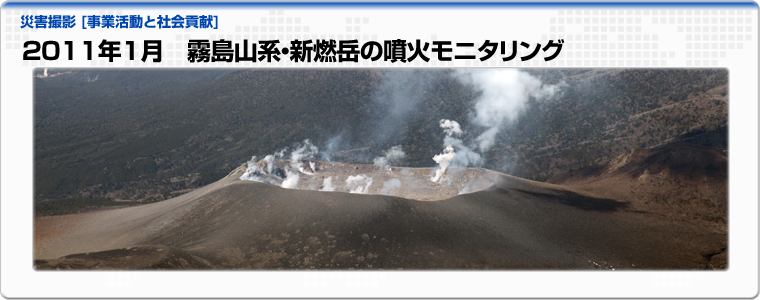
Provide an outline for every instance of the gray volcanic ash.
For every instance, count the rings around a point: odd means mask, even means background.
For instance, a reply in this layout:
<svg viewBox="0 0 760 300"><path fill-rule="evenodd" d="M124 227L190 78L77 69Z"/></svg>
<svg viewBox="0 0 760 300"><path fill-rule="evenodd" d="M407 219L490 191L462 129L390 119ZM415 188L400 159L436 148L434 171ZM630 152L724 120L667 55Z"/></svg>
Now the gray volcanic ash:
<svg viewBox="0 0 760 300"><path fill-rule="evenodd" d="M725 231L665 220L658 215L629 210L627 203L556 185L536 182L500 174L493 188L440 201L419 201L387 196L286 189L263 183L238 179L248 166L241 166L226 177L208 186L166 201L133 207L35 219L35 269L390 269L683 269L726 268L724 250L727 242ZM411 176L422 186L431 185L429 189L420 191L419 195L446 188L429 181L431 169L394 168L383 176L392 188L393 176ZM336 184L353 175L340 173L358 171L377 176L370 165L317 163L317 172L331 173ZM368 193L378 193L386 186L375 176ZM298 186L319 182L320 175L304 175ZM463 178L487 170L465 169ZM452 186L448 193L458 193ZM410 199L419 196L406 194ZM290 161L279 161L287 166Z"/></svg>

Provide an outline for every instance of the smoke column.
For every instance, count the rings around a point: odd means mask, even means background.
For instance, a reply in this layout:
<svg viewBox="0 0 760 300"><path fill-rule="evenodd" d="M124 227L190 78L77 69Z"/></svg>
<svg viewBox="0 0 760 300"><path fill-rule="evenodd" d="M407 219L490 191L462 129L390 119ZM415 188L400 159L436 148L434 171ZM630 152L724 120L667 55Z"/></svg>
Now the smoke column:
<svg viewBox="0 0 760 300"><path fill-rule="evenodd" d="M320 153L321 159L325 161L332 161L332 154L337 151L343 142L343 133L342 133L329 138L325 146L323 147L324 151Z"/></svg>
<svg viewBox="0 0 760 300"><path fill-rule="evenodd" d="M545 85L536 77L516 69L470 69L458 71L459 79L464 82L472 85L482 93L476 101L472 118L472 123L487 128L476 139L479 151L487 151L493 146L497 135L502 126L515 121L524 110L531 96L538 100L553 97L559 89L559 85Z"/></svg>
<svg viewBox="0 0 760 300"><path fill-rule="evenodd" d="M326 191L330 192L335 191L335 188L332 183L332 176L328 176L330 177L325 178L323 182L323 186L321 190L320 188L320 191Z"/></svg>
<svg viewBox="0 0 760 300"><path fill-rule="evenodd" d="M394 146L384 152L384 156L374 158L374 166L384 170L391 171L390 166L398 163L402 161L406 156L405 152L402 150L401 146Z"/></svg>
<svg viewBox="0 0 760 300"><path fill-rule="evenodd" d="M447 145L444 149L443 153L434 156L433 159L438 165L438 169L436 169L435 174L430 180L434 182L438 182L444 174L448 167L450 163L454 159L455 155L454 149L451 145Z"/></svg>
<svg viewBox="0 0 760 300"><path fill-rule="evenodd" d="M241 175L240 180L249 180L254 181L271 184L275 184L274 180L262 175L266 172L257 164L258 161L256 156L254 156L247 162L247 166L245 172ZM271 155L266 156L270 157Z"/></svg>
<svg viewBox="0 0 760 300"><path fill-rule="evenodd" d="M289 189L293 189L297 188L297 185L300 179L300 175L298 173L290 171L287 171L287 177L283 181L281 187Z"/></svg>
<svg viewBox="0 0 760 300"><path fill-rule="evenodd" d="M311 143L307 138L300 147L290 153L290 157L291 161L287 168L280 169L275 165L275 160L284 157L289 148L285 148L273 154L267 155L261 161L257 161L257 157L253 156L247 163L246 171L240 177L241 180L249 180L272 184L277 184L276 179L282 179L281 187L291 189L296 189L300 178L300 174L313 175L315 171L316 163L308 161L309 171L304 166L307 162L302 161L307 158L312 159L318 154L318 148Z"/></svg>
<svg viewBox="0 0 760 300"><path fill-rule="evenodd" d="M300 173L308 175L313 175L313 172L304 171L306 170L302 166L304 158L313 158L318 152L318 148L311 143L307 138L301 147L295 150L291 154L291 162L290 169L286 171L286 177L282 184L282 188L295 189L300 179Z"/></svg>
<svg viewBox="0 0 760 300"><path fill-rule="evenodd" d="M398 178L393 178L383 183L383 187L380 191L381 194L386 195L392 195L394 194L394 190L401 187L402 183L401 182Z"/></svg>
<svg viewBox="0 0 760 300"><path fill-rule="evenodd" d="M346 186L349 190L350 193L363 194L368 194L369 188L373 182L373 178L369 177L365 175L357 175L355 176L349 176L346 181Z"/></svg>
<svg viewBox="0 0 760 300"><path fill-rule="evenodd" d="M438 165L434 175L429 179L434 182L440 182L447 169L451 166L462 167L466 167L471 165L476 166L482 166L483 160L480 154L474 151L463 142L459 137L464 134L459 123L453 120L441 119L439 125L446 134L444 141L444 149L442 153L434 156L433 159Z"/></svg>
<svg viewBox="0 0 760 300"><path fill-rule="evenodd" d="M441 80L442 72L436 71L416 69L400 69L380 72L382 77L375 88L370 113L367 117L367 122L359 132L364 135L370 135L372 140L377 145L396 142L405 135L408 122L417 117L420 106L430 94L437 81Z"/></svg>

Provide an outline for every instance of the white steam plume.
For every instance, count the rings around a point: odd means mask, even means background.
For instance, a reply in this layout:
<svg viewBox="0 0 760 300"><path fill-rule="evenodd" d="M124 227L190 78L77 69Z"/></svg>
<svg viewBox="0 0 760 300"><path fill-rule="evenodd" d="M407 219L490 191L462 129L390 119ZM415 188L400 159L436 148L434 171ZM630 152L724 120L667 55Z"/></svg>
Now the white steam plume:
<svg viewBox="0 0 760 300"><path fill-rule="evenodd" d="M318 148L307 139L306 139L301 147L298 148L291 153L291 162L290 169L286 171L286 177L282 183L282 188L294 189L296 188L300 179L300 173L313 176L314 172L305 170L303 166L303 159L308 158L313 159L316 154L318 154Z"/></svg>
<svg viewBox="0 0 760 300"><path fill-rule="evenodd" d="M393 178L383 183L383 187L380 191L381 194L386 195L393 195L395 194L394 190L401 187L402 183L401 182L398 178Z"/></svg>
<svg viewBox="0 0 760 300"><path fill-rule="evenodd" d="M514 69L471 69L459 71L459 79L474 86L483 93L476 101L472 119L473 123L487 129L476 139L480 151L486 151L493 146L497 135L501 127L516 120L525 107L530 97L534 97L538 100L551 97L559 90L559 85L544 85L539 79L524 72Z"/></svg>
<svg viewBox="0 0 760 300"><path fill-rule="evenodd" d="M374 158L374 166L384 170L391 170L390 166L398 163L402 161L406 156L405 152L402 150L401 146L394 146L384 152L384 156Z"/></svg>
<svg viewBox="0 0 760 300"><path fill-rule="evenodd" d="M343 142L343 133L331 137L323 148L326 151L322 151L320 154L321 159L325 161L332 161L332 154L337 151Z"/></svg>
<svg viewBox="0 0 760 300"><path fill-rule="evenodd" d="M311 143L307 138L301 147L295 150L291 154L291 161L294 163L300 163L304 158L308 158L313 159L315 155L319 152L317 147Z"/></svg>
<svg viewBox="0 0 760 300"><path fill-rule="evenodd" d="M446 134L444 141L444 151L440 154L434 156L433 159L438 165L434 175L429 179L434 182L440 182L447 169L452 166L459 167L466 167L471 165L476 166L480 166L484 163L480 154L474 151L463 143L459 136L464 135L458 122L452 120L442 119L439 124Z"/></svg>
<svg viewBox="0 0 760 300"><path fill-rule="evenodd" d="M455 121L451 120L443 119L439 122L440 127L443 129L447 136L453 136L457 137L462 135L464 133L463 132L459 123Z"/></svg>
<svg viewBox="0 0 760 300"><path fill-rule="evenodd" d="M276 161L284 157L288 151L287 147L273 154L267 155L259 161L255 155L247 163L246 171L240 177L241 180L251 180L276 185L278 184L278 180L282 180L281 187L292 189L297 188L301 173L308 175L313 175L316 170L316 164L311 161L304 161L304 159L313 159L318 153L318 148L307 139L302 145L290 153L290 164L284 167L282 165L278 167Z"/></svg>
<svg viewBox="0 0 760 300"><path fill-rule="evenodd" d="M289 189L296 189L299 181L300 180L300 176L298 173L289 171L287 173L287 177L283 181L281 187Z"/></svg>
<svg viewBox="0 0 760 300"><path fill-rule="evenodd" d="M274 161L276 157L275 155L267 155L263 160L266 165L267 174L268 173L272 173L274 169L275 165L274 166Z"/></svg>
<svg viewBox="0 0 760 300"><path fill-rule="evenodd" d="M404 136L407 123L418 113L417 109L423 102L439 77L439 72L417 69L399 69L397 70L379 72L380 78L374 88L374 99L370 105L373 111L377 112L367 116L365 124L359 131L366 135L370 135L371 140L378 144L398 141L398 137Z"/></svg>
<svg viewBox="0 0 760 300"><path fill-rule="evenodd" d="M357 175L355 176L349 176L346 181L346 186L349 190L350 193L363 194L367 194L369 191L369 189L374 179L365 175Z"/></svg>
<svg viewBox="0 0 760 300"><path fill-rule="evenodd" d="M262 170L261 166L258 163L257 157L253 156L248 162L247 160L247 166L245 171L240 177L241 180L249 180L254 181L271 184L275 184L275 181L271 178L265 175L272 172L266 172L266 170Z"/></svg>
<svg viewBox="0 0 760 300"><path fill-rule="evenodd" d="M456 154L453 147L451 145L447 145L444 149L443 153L434 156L433 159L438 165L438 169L436 169L433 177L431 177L431 181L435 182L439 182L442 177L449 166L450 162L454 160Z"/></svg>
<svg viewBox="0 0 760 300"><path fill-rule="evenodd" d="M335 188L332 183L332 176L329 176L323 180L323 187L319 190L322 191L329 191L327 192L335 191Z"/></svg>

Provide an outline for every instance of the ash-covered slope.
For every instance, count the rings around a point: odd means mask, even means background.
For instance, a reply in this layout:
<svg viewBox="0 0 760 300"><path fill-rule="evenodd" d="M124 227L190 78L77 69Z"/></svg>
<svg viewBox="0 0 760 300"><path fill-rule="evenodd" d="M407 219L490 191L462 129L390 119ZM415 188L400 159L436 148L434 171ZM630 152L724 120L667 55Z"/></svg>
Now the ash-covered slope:
<svg viewBox="0 0 760 300"><path fill-rule="evenodd" d="M567 185L599 195L627 201L636 209L660 214L667 217L690 220L701 220L725 228L727 221L728 195L728 162L727 151L688 143L677 142L647 149L640 149L627 152L594 166L579 169L555 177L550 182Z"/></svg>
<svg viewBox="0 0 760 300"><path fill-rule="evenodd" d="M385 196L284 189L276 186L238 179L244 170L240 168L227 177L211 185L170 200L136 207L72 215L36 218L35 230L35 267L39 269L60 268L87 268L148 269L152 268L333 269L359 268L364 269L579 269L612 268L697 269L726 266L725 261L711 261L726 245L726 232L695 227L686 223L666 221L650 214L629 211L627 202L596 197L556 185L535 182L504 175L491 189L440 201L421 201Z"/></svg>

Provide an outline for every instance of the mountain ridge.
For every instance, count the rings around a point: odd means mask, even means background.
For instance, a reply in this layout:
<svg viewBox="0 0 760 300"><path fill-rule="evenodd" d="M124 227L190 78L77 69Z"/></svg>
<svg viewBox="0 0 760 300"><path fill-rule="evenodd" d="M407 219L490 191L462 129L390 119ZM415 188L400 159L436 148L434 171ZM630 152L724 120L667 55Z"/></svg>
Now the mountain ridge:
<svg viewBox="0 0 760 300"><path fill-rule="evenodd" d="M663 219L658 216L629 210L625 202L597 197L569 187L531 181L505 175L495 188L439 201L421 201L385 196L284 189L276 186L236 179L242 168L235 173L210 185L170 200L135 207L61 216L40 217L35 220L35 269L184 269L508 269L683 269L726 268L725 261L713 260L714 253L721 253L727 244L725 231Z"/></svg>

